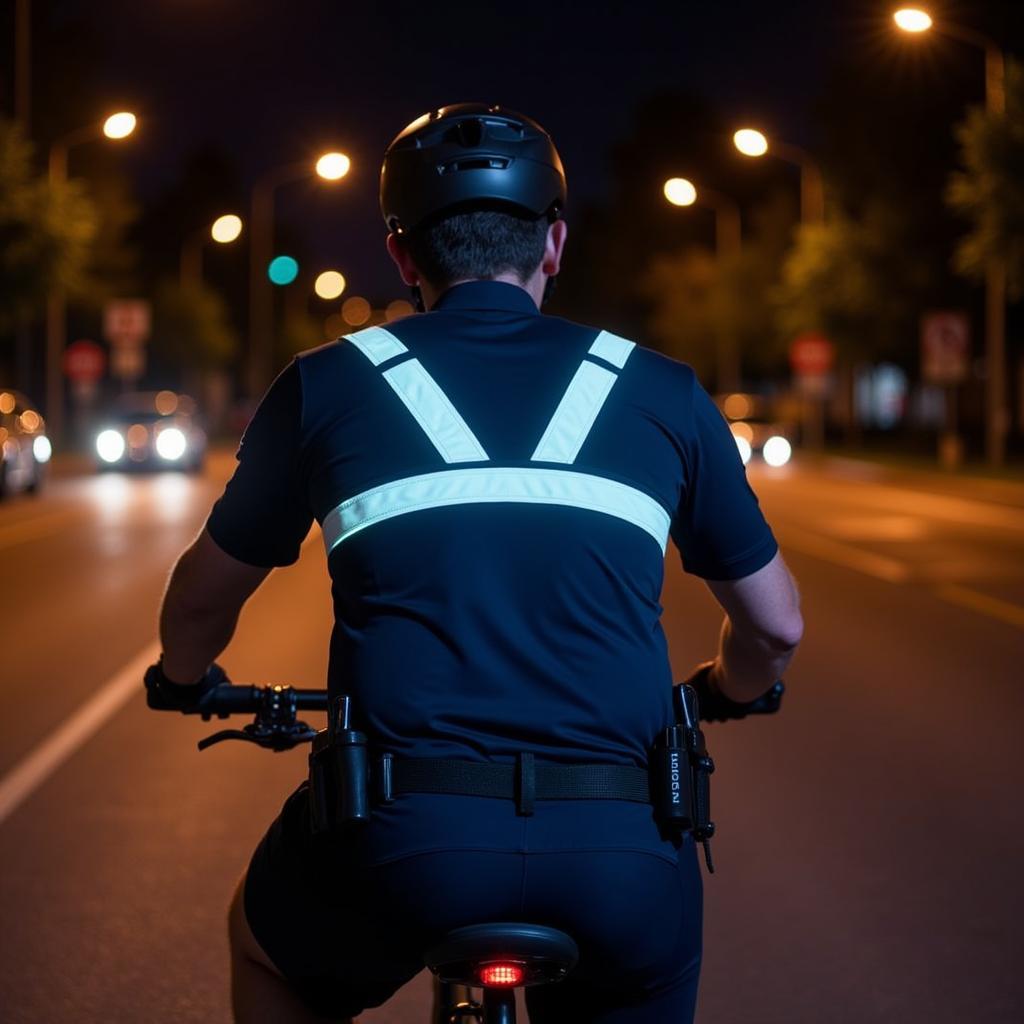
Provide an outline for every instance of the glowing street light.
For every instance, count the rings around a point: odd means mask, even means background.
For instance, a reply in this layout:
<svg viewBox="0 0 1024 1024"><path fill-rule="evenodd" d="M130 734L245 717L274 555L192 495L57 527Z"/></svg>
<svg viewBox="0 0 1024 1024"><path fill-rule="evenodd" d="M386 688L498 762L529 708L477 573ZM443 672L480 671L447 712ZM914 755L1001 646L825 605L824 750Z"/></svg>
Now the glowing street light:
<svg viewBox="0 0 1024 1024"><path fill-rule="evenodd" d="M760 157L768 152L768 141L765 135L757 129L743 128L736 131L733 136L734 145L739 152L749 157Z"/></svg>
<svg viewBox="0 0 1024 1024"><path fill-rule="evenodd" d="M663 191L667 200L674 205L682 207L693 205L697 199L697 191L694 185L688 179L675 177L666 181L663 187Z"/></svg>
<svg viewBox="0 0 1024 1024"><path fill-rule="evenodd" d="M348 156L339 152L328 152L321 156L316 163L316 173L322 178L333 181L338 180L346 176L350 169L351 163Z"/></svg>
<svg viewBox="0 0 1024 1024"><path fill-rule="evenodd" d="M240 235L243 227L243 223L240 217L234 214L226 214L217 218L213 223L210 229L210 235L213 240L221 244L227 244L236 240Z"/></svg>
<svg viewBox="0 0 1024 1024"><path fill-rule="evenodd" d="M134 132L137 122L136 116L131 112L124 111L111 114L103 124L103 133L108 139L118 140L126 138Z"/></svg>
<svg viewBox="0 0 1024 1024"><path fill-rule="evenodd" d="M925 10L918 8L903 8L893 12L893 19L896 25L905 32L918 33L926 31L932 27L933 21L931 17Z"/></svg>
<svg viewBox="0 0 1024 1024"><path fill-rule="evenodd" d="M338 298L343 292L346 286L346 280L340 272L331 270L320 273L313 284L316 295L325 300L332 300Z"/></svg>

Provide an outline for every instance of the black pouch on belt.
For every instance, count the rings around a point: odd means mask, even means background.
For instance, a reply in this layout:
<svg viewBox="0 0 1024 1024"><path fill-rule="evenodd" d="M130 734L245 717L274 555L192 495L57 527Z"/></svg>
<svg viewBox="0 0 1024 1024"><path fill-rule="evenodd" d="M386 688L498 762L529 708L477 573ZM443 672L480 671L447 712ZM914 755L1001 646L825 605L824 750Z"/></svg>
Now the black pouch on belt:
<svg viewBox="0 0 1024 1024"><path fill-rule="evenodd" d="M309 784L311 826L314 834L337 831L352 825L368 821L370 816L367 737L350 726L350 697L342 696L335 701L330 710L328 728L317 733L309 757Z"/></svg>

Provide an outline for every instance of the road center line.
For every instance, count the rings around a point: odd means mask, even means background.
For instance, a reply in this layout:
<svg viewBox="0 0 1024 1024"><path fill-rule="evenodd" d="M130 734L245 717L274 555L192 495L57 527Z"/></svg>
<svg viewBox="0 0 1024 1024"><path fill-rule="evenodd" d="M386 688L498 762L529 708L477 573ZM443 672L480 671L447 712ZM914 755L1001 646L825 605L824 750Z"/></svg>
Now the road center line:
<svg viewBox="0 0 1024 1024"><path fill-rule="evenodd" d="M0 549L14 546L28 541L40 539L59 533L67 522L81 517L81 513L75 510L63 510L26 519L19 522L0 527Z"/></svg>
<svg viewBox="0 0 1024 1024"><path fill-rule="evenodd" d="M83 745L134 695L142 696L144 671L157 660L160 645L154 641L146 647L101 686L89 700L0 780L0 824Z"/></svg>
<svg viewBox="0 0 1024 1024"><path fill-rule="evenodd" d="M775 532L783 548L789 548L807 555L893 583L906 582L910 577L910 567L897 560L865 551L850 545L803 530L786 528Z"/></svg>
<svg viewBox="0 0 1024 1024"><path fill-rule="evenodd" d="M1019 628L1024 628L1024 607L951 582L936 588L935 593L944 600L970 609Z"/></svg>

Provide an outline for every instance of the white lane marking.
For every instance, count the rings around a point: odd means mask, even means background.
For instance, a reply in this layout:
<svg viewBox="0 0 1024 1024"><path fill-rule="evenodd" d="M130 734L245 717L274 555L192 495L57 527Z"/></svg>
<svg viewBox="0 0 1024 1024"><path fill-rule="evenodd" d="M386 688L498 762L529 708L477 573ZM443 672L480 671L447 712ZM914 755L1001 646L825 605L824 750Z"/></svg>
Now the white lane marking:
<svg viewBox="0 0 1024 1024"><path fill-rule="evenodd" d="M0 824L83 745L134 695L142 696L144 671L159 657L159 644L154 642L138 653L130 662L104 683L92 697L0 780Z"/></svg>
<svg viewBox="0 0 1024 1024"><path fill-rule="evenodd" d="M84 517L80 511L69 509L36 516L14 523L0 526L0 549L11 547L34 540L41 539L63 532L64 527L71 521Z"/></svg>
<svg viewBox="0 0 1024 1024"><path fill-rule="evenodd" d="M907 582L911 574L909 566L894 559L863 551L850 545L803 530L786 528L782 530L775 528L775 532L783 548L789 548L822 560L848 568L893 583Z"/></svg>

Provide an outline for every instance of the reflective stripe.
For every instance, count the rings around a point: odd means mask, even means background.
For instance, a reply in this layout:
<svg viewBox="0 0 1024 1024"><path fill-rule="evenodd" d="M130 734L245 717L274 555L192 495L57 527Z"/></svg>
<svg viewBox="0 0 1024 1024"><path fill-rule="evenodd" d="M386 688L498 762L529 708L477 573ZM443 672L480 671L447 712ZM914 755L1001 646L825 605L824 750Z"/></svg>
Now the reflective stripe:
<svg viewBox="0 0 1024 1024"><path fill-rule="evenodd" d="M411 359L396 365L382 375L398 395L447 463L487 461L489 457L473 433L438 385L417 359Z"/></svg>
<svg viewBox="0 0 1024 1024"><path fill-rule="evenodd" d="M621 369L623 368L632 351L636 347L635 343L602 330L589 349L590 354L603 359Z"/></svg>
<svg viewBox="0 0 1024 1024"><path fill-rule="evenodd" d="M406 346L387 330L379 327L371 327L345 337L358 348L375 367L385 361L407 352Z"/></svg>
<svg viewBox="0 0 1024 1024"><path fill-rule="evenodd" d="M358 531L383 520L419 510L464 504L493 502L559 505L611 515L641 528L655 540L664 555L670 526L670 516L658 502L638 489L606 478L571 471L536 468L502 468L480 467L419 475L379 486L344 501L324 518L322 529L327 552Z"/></svg>
<svg viewBox="0 0 1024 1024"><path fill-rule="evenodd" d="M594 363L585 360L577 370L530 460L570 464L574 462L594 423L617 377L614 373Z"/></svg>

